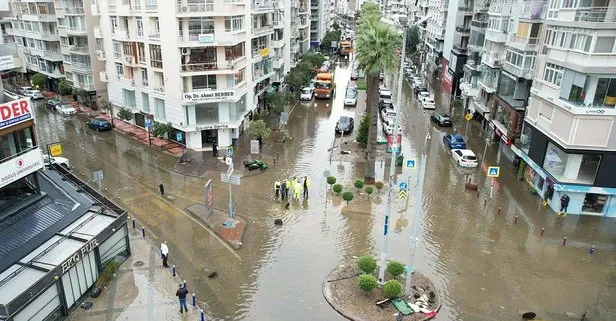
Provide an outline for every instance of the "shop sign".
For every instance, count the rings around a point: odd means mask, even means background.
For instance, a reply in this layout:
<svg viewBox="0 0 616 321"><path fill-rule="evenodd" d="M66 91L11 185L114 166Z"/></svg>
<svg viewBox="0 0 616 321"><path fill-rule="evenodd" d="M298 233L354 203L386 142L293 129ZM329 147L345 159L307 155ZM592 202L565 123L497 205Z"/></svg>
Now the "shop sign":
<svg viewBox="0 0 616 321"><path fill-rule="evenodd" d="M184 103L190 103L211 102L216 102L229 101L235 98L235 90L222 90L220 91L212 91L189 93L184 93L183 96Z"/></svg>
<svg viewBox="0 0 616 321"><path fill-rule="evenodd" d="M214 34L199 34L198 37L198 42L201 43L215 43Z"/></svg>
<svg viewBox="0 0 616 321"><path fill-rule="evenodd" d="M42 155L39 149L33 149L33 150L13 158L0 164L0 187L3 187L44 167Z"/></svg>
<svg viewBox="0 0 616 321"><path fill-rule="evenodd" d="M80 250L75 253L61 264L62 271L61 274L65 273L87 255L97 247L99 246L98 239L93 239L85 244Z"/></svg>
<svg viewBox="0 0 616 321"><path fill-rule="evenodd" d="M55 143L53 144L49 144L48 146L48 150L51 157L56 157L61 156L63 155L63 151L62 146L60 143Z"/></svg>
<svg viewBox="0 0 616 321"><path fill-rule="evenodd" d="M30 98L23 98L0 105L0 129L1 129L17 124L21 123L28 120L33 119L32 111L31 107Z"/></svg>
<svg viewBox="0 0 616 321"><path fill-rule="evenodd" d="M15 68L14 57L11 55L7 55L9 56L0 56L0 70L6 70Z"/></svg>
<svg viewBox="0 0 616 321"><path fill-rule="evenodd" d="M594 114L603 115L605 112L605 110L601 109L586 109L586 114Z"/></svg>
<svg viewBox="0 0 616 321"><path fill-rule="evenodd" d="M512 145L511 144L511 142L509 138L497 128L495 126L494 130L497 136L499 136L502 141L508 146ZM493 124L492 122L491 125Z"/></svg>
<svg viewBox="0 0 616 321"><path fill-rule="evenodd" d="M195 127L195 131L209 130L218 129L225 129L229 127L228 125L224 124L215 124L217 125L213 125L199 126Z"/></svg>

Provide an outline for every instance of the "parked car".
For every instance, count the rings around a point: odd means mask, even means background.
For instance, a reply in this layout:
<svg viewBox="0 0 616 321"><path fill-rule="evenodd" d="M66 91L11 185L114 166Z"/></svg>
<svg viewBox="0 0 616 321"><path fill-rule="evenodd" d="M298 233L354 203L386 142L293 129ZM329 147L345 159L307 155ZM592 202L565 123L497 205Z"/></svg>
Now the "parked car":
<svg viewBox="0 0 616 321"><path fill-rule="evenodd" d="M412 79L413 82L418 82L422 83L423 82L422 78L418 76L414 76Z"/></svg>
<svg viewBox="0 0 616 321"><path fill-rule="evenodd" d="M301 92L300 95L300 100L304 101L308 101L312 100L314 95L314 91L312 87L304 87Z"/></svg>
<svg viewBox="0 0 616 321"><path fill-rule="evenodd" d="M56 111L64 116L72 115L77 113L76 109L70 105L66 104L61 104L56 106Z"/></svg>
<svg viewBox="0 0 616 321"><path fill-rule="evenodd" d="M391 109L383 109L380 111L381 117L381 119L384 121L389 120L395 118L397 114L395 110Z"/></svg>
<svg viewBox="0 0 616 321"><path fill-rule="evenodd" d="M438 112L434 111L436 112L433 112L430 118L432 121L436 122L439 126L448 127L452 126L452 123L450 118L448 114Z"/></svg>
<svg viewBox="0 0 616 321"><path fill-rule="evenodd" d="M26 91L29 91L34 90L32 87L28 86L24 86L19 88L18 89L18 93L23 95Z"/></svg>
<svg viewBox="0 0 616 321"><path fill-rule="evenodd" d="M386 88L384 89L379 90L379 99L391 99L392 97L391 92L387 89Z"/></svg>
<svg viewBox="0 0 616 321"><path fill-rule="evenodd" d="M428 89L424 86L417 86L419 87L414 87L413 90L416 95L421 92L428 92Z"/></svg>
<svg viewBox="0 0 616 321"><path fill-rule="evenodd" d="M394 110L394 107L393 102L391 99L387 98L383 99L380 99L378 104L379 110L380 111L384 109L389 109Z"/></svg>
<svg viewBox="0 0 616 321"><path fill-rule="evenodd" d="M40 91L38 90L28 90L23 93L24 96L29 97L33 100L43 99L44 97Z"/></svg>
<svg viewBox="0 0 616 321"><path fill-rule="evenodd" d="M61 100L57 99L51 99L45 102L45 107L50 109L55 110L57 106L63 104L63 103Z"/></svg>
<svg viewBox="0 0 616 321"><path fill-rule="evenodd" d="M435 101L431 98L427 97L429 98L423 98L421 102L423 108L426 109L435 109Z"/></svg>
<svg viewBox="0 0 616 321"><path fill-rule="evenodd" d="M464 149L466 148L466 144L462 135L458 134L448 134L443 137L443 142L448 148L453 149Z"/></svg>
<svg viewBox="0 0 616 321"><path fill-rule="evenodd" d="M419 101L423 101L424 98L432 98L432 96L429 92L425 91L420 91L416 94Z"/></svg>
<svg viewBox="0 0 616 321"><path fill-rule="evenodd" d="M425 84L420 80L418 81L412 81L412 83L411 87L415 90L417 88L421 88L419 87L425 88Z"/></svg>
<svg viewBox="0 0 616 321"><path fill-rule="evenodd" d="M354 126L354 119L351 117L345 116L341 116L336 124L335 131L338 133L349 134L353 132Z"/></svg>
<svg viewBox="0 0 616 321"><path fill-rule="evenodd" d="M353 70L353 71L350 76L350 79L353 80L358 80L359 75L357 70Z"/></svg>
<svg viewBox="0 0 616 321"><path fill-rule="evenodd" d="M357 104L357 92L355 88L353 87L348 87L346 93L344 100L344 106L356 106Z"/></svg>
<svg viewBox="0 0 616 321"><path fill-rule="evenodd" d="M87 122L87 127L91 129L93 129L97 131L107 131L112 129L113 125L108 121L104 119L100 119L94 118Z"/></svg>
<svg viewBox="0 0 616 321"><path fill-rule="evenodd" d="M388 120L384 121L383 122L383 131L388 135L392 135L393 131L393 122L391 122ZM400 124L398 124L398 134L402 134L402 130Z"/></svg>
<svg viewBox="0 0 616 321"><path fill-rule="evenodd" d="M68 159L63 157L51 157L47 154L42 154L43 161L45 166L48 167L52 164L57 164L63 167L68 170L70 170L70 163Z"/></svg>
<svg viewBox="0 0 616 321"><path fill-rule="evenodd" d="M379 80L382 80L380 81L384 80L385 76L384 72L382 70L379 75Z"/></svg>
<svg viewBox="0 0 616 321"><path fill-rule="evenodd" d="M474 168L478 166L477 158L473 152L472 150L466 149L454 149L451 151L452 157L460 166Z"/></svg>

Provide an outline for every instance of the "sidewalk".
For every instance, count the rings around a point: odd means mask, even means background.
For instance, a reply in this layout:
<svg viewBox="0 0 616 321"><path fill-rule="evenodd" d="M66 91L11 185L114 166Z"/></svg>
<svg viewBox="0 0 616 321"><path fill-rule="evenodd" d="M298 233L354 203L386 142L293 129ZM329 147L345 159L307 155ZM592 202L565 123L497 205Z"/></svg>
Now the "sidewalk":
<svg viewBox="0 0 616 321"><path fill-rule="evenodd" d="M131 257L122 264L114 277L98 298L86 297L83 302L89 302L94 303L90 309L76 308L67 320L74 321L142 320L152 321L175 320L200 320L199 307L192 307L192 297L187 297L188 312L183 314L179 313L179 304L175 293L181 280L180 276L172 277L172 270L163 268L158 246L149 238L142 237L140 229L134 229L129 226L129 233L131 248ZM186 286L191 290L189 279ZM170 260L169 265L174 264Z"/></svg>

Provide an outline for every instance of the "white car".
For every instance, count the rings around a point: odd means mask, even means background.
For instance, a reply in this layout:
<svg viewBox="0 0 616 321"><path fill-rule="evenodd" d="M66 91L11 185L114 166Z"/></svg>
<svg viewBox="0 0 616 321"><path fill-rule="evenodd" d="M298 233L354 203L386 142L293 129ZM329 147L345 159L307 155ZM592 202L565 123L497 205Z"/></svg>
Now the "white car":
<svg viewBox="0 0 616 321"><path fill-rule="evenodd" d="M431 98L424 98L422 102L422 107L425 109L435 109L435 101Z"/></svg>
<svg viewBox="0 0 616 321"><path fill-rule="evenodd" d="M414 76L412 79L413 82L423 82L422 78L418 76Z"/></svg>
<svg viewBox="0 0 616 321"><path fill-rule="evenodd" d="M388 89L384 88L379 90L379 99L390 99L392 98L392 94L391 93Z"/></svg>
<svg viewBox="0 0 616 321"><path fill-rule="evenodd" d="M313 88L309 87L304 87L306 88L303 88L300 94L300 100L305 101L309 101L313 99L314 93Z"/></svg>
<svg viewBox="0 0 616 321"><path fill-rule="evenodd" d="M463 167L465 167L474 168L478 166L477 158L473 152L472 150L466 149L452 149L451 151L452 157L456 163Z"/></svg>
<svg viewBox="0 0 616 321"><path fill-rule="evenodd" d="M56 111L64 116L72 115L77 113L76 109L70 105L66 104L61 104L56 106Z"/></svg>
<svg viewBox="0 0 616 321"><path fill-rule="evenodd" d="M68 159L63 157L51 157L47 154L42 154L43 161L45 166L48 167L52 164L57 164L63 167L68 170L70 170L70 163Z"/></svg>
<svg viewBox="0 0 616 321"><path fill-rule="evenodd" d="M396 117L397 113L395 110L385 108L381 110L381 117L383 121L388 121L393 119Z"/></svg>
<svg viewBox="0 0 616 321"><path fill-rule="evenodd" d="M387 121L383 121L383 131L388 135L392 135L393 131L393 122ZM402 130L400 124L398 124L398 134L402 134Z"/></svg>
<svg viewBox="0 0 616 321"><path fill-rule="evenodd" d="M411 85L413 89L415 89L421 87L425 87L424 83L422 83L424 82L420 80L418 81L412 81L412 85Z"/></svg>
<svg viewBox="0 0 616 321"><path fill-rule="evenodd" d="M420 102L424 102L422 101L426 98L433 98L431 94L428 92L422 91L417 93L417 97Z"/></svg>
<svg viewBox="0 0 616 321"><path fill-rule="evenodd" d="M43 99L44 97L40 91L38 90L25 90L23 94L24 96L29 97L34 100Z"/></svg>
<svg viewBox="0 0 616 321"><path fill-rule="evenodd" d="M357 90L353 87L348 87L346 93L344 100L344 106L356 106L357 104Z"/></svg>
<svg viewBox="0 0 616 321"><path fill-rule="evenodd" d="M18 93L23 95L26 91L32 91L33 89L32 87L28 86L23 86L18 89Z"/></svg>

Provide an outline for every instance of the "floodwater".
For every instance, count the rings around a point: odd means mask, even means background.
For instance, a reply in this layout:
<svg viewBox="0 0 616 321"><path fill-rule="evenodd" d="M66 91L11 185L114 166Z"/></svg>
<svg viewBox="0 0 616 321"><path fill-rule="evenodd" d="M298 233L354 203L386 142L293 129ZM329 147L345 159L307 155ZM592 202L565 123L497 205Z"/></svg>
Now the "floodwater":
<svg viewBox="0 0 616 321"><path fill-rule="evenodd" d="M297 104L287 128L293 139L284 146L279 163L260 175L242 178L241 186L233 187L235 210L250 223L241 250L233 251L183 209L190 204L203 201L203 185L209 177L215 181L215 206L224 210L228 202L227 186L219 183L219 173L211 172L201 178L183 176L171 171L176 159L136 143L130 138L114 132L98 133L87 129L83 117L65 118L46 110L41 104L37 110L37 128L42 143L61 142L77 174L91 181L93 171L104 170L103 192L123 206L158 239L169 241L171 261L186 279L191 280L200 300L206 302L208 314L217 319L246 320L344 320L322 299L321 282L333 266L363 253L378 254L383 241L382 228L387 199L387 188L376 196L357 195L348 207L327 190L323 171L329 171L350 191L354 180L363 177L364 165L348 160L330 162L328 157L336 121L342 115L354 116L358 128L359 118L354 108L343 108L343 97L351 70L344 64L336 69L337 95L333 100ZM597 217L577 216L558 217L540 205L540 199L530 194L526 183L517 179L517 171L500 156L496 145L487 146L486 164L501 166L501 176L495 180L494 199L489 199L490 182L484 169L462 170L453 163L441 140L445 133L466 133L462 110L452 110L454 128L438 128L429 123L430 111L422 110L405 81L402 92L403 153L409 158L419 159L425 133L431 131L419 242L415 257L417 269L432 278L443 297L443 306L437 320L519 320L519 311L534 311L547 320L564 320L567 312L579 314L590 309L587 320L614 320L616 308L616 221ZM396 227L389 235L387 257L407 263L409 254L409 237L412 229L418 170L398 171L395 176L397 181L408 181L410 194L407 201L398 200L396 187L391 219ZM294 204L287 210L271 196L275 178L311 176L310 199ZM481 160L486 141L477 124L470 122L468 144ZM449 112L449 98L433 85L438 109ZM218 279L204 279L200 271L206 267L218 270ZM480 195L463 189L468 178L479 185ZM162 182L173 200L163 200L158 195L157 187ZM386 177L388 165L377 166L377 179ZM385 80L396 96L396 80L393 75ZM285 220L282 227L273 226L273 217ZM587 252L593 243L597 250L591 255ZM562 247L562 238L567 236L567 245Z"/></svg>

